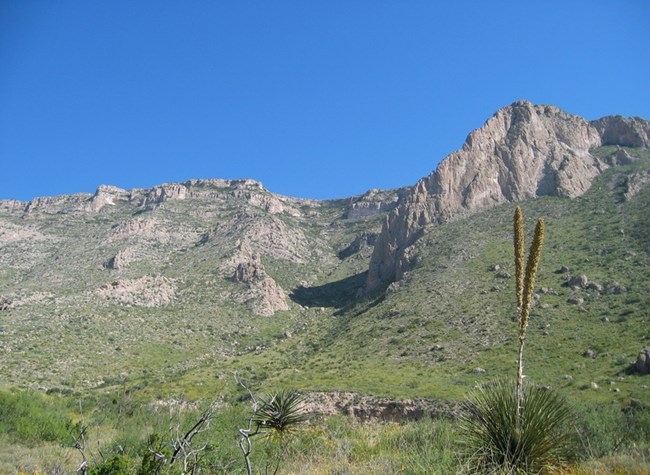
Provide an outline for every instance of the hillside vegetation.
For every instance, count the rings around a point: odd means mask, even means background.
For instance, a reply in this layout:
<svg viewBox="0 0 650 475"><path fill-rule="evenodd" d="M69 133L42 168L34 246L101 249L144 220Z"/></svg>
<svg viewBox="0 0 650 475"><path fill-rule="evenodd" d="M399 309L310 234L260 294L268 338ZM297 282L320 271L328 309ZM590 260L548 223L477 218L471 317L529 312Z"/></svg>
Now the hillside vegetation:
<svg viewBox="0 0 650 475"><path fill-rule="evenodd" d="M222 461L239 460L232 430L246 420L246 405L235 401L243 396L232 375L237 370L255 391L294 387L307 394L331 393L330 407L345 399L337 390L396 400L410 398L444 419L388 425L356 426L342 420L313 425L291 451L301 463L314 463L309 473L334 473L336 464L353 473L397 473L404 464L414 467L404 473L425 473L429 462L448 472L460 463L454 455L450 421L468 390L477 383L515 371L516 341L511 223L514 206L509 204L453 222L429 226L416 246L413 269L383 292L362 296L363 264L370 257L367 247L351 252L328 271L313 269L315 285L294 288L290 310L268 317L256 317L226 306L209 290L227 288L235 283L209 277L210 258L192 256L206 250L195 247L157 268L166 278L183 280L184 288L172 307L103 306L61 297L92 285L93 273L80 280L64 274L55 297L47 297L2 311L5 389L30 387L48 392L45 409L23 409L51 415L47 431L32 430L23 421L3 428L5 441L12 455L2 469L9 472L25 460L37 467L39 457L58 459L69 469L77 459L70 443L75 421L86 418L102 429L101 441L109 448L118 441L135 460L150 431L164 430L164 409L180 397L200 408L200 398L219 398L224 402L211 436L220 447L211 455ZM557 390L585 409L596 448L589 448L596 457L612 452L617 442L603 433L603 424L626 424L623 407L648 404L648 378L629 371L640 350L648 346L649 273L650 187L634 185L650 171L650 160L643 158L630 165L613 168L600 176L584 196L574 199L547 197L522 203L531 230L533 217L544 216L547 236L529 328L526 373L531 380ZM360 222L345 223L340 207L326 211L334 218L316 234L331 233L330 253L343 250L359 231ZM287 269L269 259L264 261L270 275L286 285L296 279L296 268ZM648 412L635 418L638 441L648 441ZM340 460L342 448L324 448L347 442L358 455ZM37 274L25 278L29 290L44 292ZM347 411L363 411L358 398L348 402ZM3 282L17 278L4 267ZM430 444L444 439L443 449ZM413 450L397 455L402 445ZM107 271L95 265L96 276ZM315 461L304 461L305 450ZM329 471L318 472L317 466L327 466Z"/></svg>
<svg viewBox="0 0 650 475"><path fill-rule="evenodd" d="M409 266L400 280L368 292L365 284L369 260L387 213L396 206L404 190L374 191L352 199L323 202L276 197L254 182L197 181L187 185L184 199L160 199L179 189L165 184L157 191L98 190L97 195L54 198L25 212L21 203L4 202L0 209L0 372L0 472L72 473L82 460L73 443L85 426L96 466L123 458L127 473L137 472L151 436L189 425L213 402L216 410L210 429L200 436L205 443L205 473L244 473L236 435L250 417L250 394L237 383L236 375L254 395L287 389L299 389L310 412L332 416L313 419L281 450L269 440L255 454L256 467L281 457L281 473L452 473L460 469L456 420L469 389L500 376L516 375L517 343L512 234L513 202L454 220L428 223L409 252ZM530 380L561 393L578 411L576 451L586 461L574 469L644 473L650 453L650 379L633 370L638 354L649 346L650 294L650 155L645 148L624 148L630 163L611 167L595 178L587 193L575 198L546 196L521 202L529 231L539 216L546 221L546 238L528 330L525 376ZM622 152L620 147L604 146L591 151L604 160Z"/></svg>

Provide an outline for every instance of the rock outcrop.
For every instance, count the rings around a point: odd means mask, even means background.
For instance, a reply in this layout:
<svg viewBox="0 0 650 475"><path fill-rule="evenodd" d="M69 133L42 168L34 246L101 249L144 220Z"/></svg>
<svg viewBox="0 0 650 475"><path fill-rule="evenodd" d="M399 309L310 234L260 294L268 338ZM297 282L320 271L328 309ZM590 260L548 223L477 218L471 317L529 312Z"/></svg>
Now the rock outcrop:
<svg viewBox="0 0 650 475"><path fill-rule="evenodd" d="M377 397L351 392L336 392L310 392L306 394L302 409L308 414L326 416L343 415L353 417L363 421L402 422L421 419L425 417L441 418L439 417L457 418L461 411L459 404L433 400L421 399L398 399Z"/></svg>
<svg viewBox="0 0 650 475"><path fill-rule="evenodd" d="M545 195L553 195L572 198L579 196L589 189L594 178L611 165L607 161L589 153L592 148L605 145L650 147L650 122L641 119L612 116L591 122L551 106L537 106L525 101L519 101L499 111L480 128L472 132L461 149L446 157L435 172L419 181L386 218L371 259L366 286L371 290L400 279L409 266L409 248L421 235L428 225L448 221L507 202L517 202Z"/></svg>
<svg viewBox="0 0 650 475"><path fill-rule="evenodd" d="M89 201L88 206L88 210L95 212L98 212L108 206L116 206L123 203L128 203L131 198L131 193L120 188L110 185L100 185L97 189L95 193Z"/></svg>
<svg viewBox="0 0 650 475"><path fill-rule="evenodd" d="M176 290L176 282L172 279L160 276L147 276L137 279L131 279L119 280L104 285L95 291L95 295L99 296L117 304L128 306L159 307L171 305L174 301Z"/></svg>
<svg viewBox="0 0 650 475"><path fill-rule="evenodd" d="M399 199L409 190L406 188L399 188L401 189L387 191L375 189L371 189L361 196L351 198L349 207L344 216L345 219L356 219L379 214L394 209L397 205Z"/></svg>
<svg viewBox="0 0 650 475"><path fill-rule="evenodd" d="M238 263L233 276L233 281L248 285L249 292L244 293L243 298L249 305L255 314L262 316L272 316L275 312L289 309L285 292L266 272L261 261L261 255L246 249L239 254L240 263Z"/></svg>
<svg viewBox="0 0 650 475"><path fill-rule="evenodd" d="M250 179L229 180L219 179L193 179L180 183L166 183L147 189L136 189L126 190L110 185L100 185L94 194L82 193L49 197L38 197L29 202L23 202L15 200L0 200L0 210L12 211L19 209L28 214L33 213L55 214L79 212L105 212L122 208L127 205L148 211L152 211L170 201L196 199L246 202L271 214L286 214L296 217L301 215L296 206L311 201L277 195L267 191L260 182Z"/></svg>
<svg viewBox="0 0 650 475"><path fill-rule="evenodd" d="M371 246L374 246L377 238L377 233L371 233L363 232L354 239L349 245L342 249L337 253L339 259L345 259L350 256L354 255Z"/></svg>
<svg viewBox="0 0 650 475"><path fill-rule="evenodd" d="M630 200L650 182L650 173L646 170L642 170L631 175L624 183L625 187L624 198L628 201Z"/></svg>
<svg viewBox="0 0 650 475"><path fill-rule="evenodd" d="M634 365L634 370L639 373L643 375L650 374L650 349L645 349L641 350Z"/></svg>
<svg viewBox="0 0 650 475"><path fill-rule="evenodd" d="M106 262L104 267L113 270L122 270L128 266L135 258L136 254L135 249L128 247L124 249L117 252L116 255L111 258Z"/></svg>
<svg viewBox="0 0 650 475"><path fill-rule="evenodd" d="M628 118L618 115L614 116L608 116L591 122L591 125L598 131L603 145L616 145L628 147L637 147L650 148L650 123L646 120L636 117Z"/></svg>
<svg viewBox="0 0 650 475"><path fill-rule="evenodd" d="M24 207L24 213L28 215L33 213L54 214L72 213L84 211L86 208L86 202L91 198L91 194L81 194L74 194L49 197L41 197L35 198Z"/></svg>
<svg viewBox="0 0 650 475"><path fill-rule="evenodd" d="M239 241L239 246L243 248L248 247L252 251L279 259L290 261L296 263L304 263L312 253L310 243L302 231L287 225L284 221L272 215L267 215L256 213L250 210L245 210L234 215L229 219L221 223L210 231L204 234L201 240L202 245L213 242Z"/></svg>

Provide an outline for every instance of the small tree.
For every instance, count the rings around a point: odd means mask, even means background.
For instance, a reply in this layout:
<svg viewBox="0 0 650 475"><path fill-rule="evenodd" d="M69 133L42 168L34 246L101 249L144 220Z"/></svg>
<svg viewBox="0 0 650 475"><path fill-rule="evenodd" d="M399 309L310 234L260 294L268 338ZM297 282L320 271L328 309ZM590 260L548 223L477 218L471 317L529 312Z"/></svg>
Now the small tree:
<svg viewBox="0 0 650 475"><path fill-rule="evenodd" d="M207 430L219 406L219 399L214 399L208 407L204 411L196 422L186 431L181 430L181 411L180 406L177 410L175 422L173 416L170 419L170 432L172 453L168 465L173 466L177 461L181 461L181 475L193 474L198 472L200 456L205 451L207 444L200 446L194 445L193 439L197 435Z"/></svg>
<svg viewBox="0 0 650 475"><path fill-rule="evenodd" d="M220 404L220 398L215 398L190 427L183 429L182 407L181 403L175 408L170 408L169 431L169 442L166 443L160 435L156 433L150 435L145 453L143 455L141 466L138 471L138 475L158 475L167 467L173 467L178 463L180 467L180 474L185 475L199 473L201 457L208 444L196 445L194 438L208 429Z"/></svg>

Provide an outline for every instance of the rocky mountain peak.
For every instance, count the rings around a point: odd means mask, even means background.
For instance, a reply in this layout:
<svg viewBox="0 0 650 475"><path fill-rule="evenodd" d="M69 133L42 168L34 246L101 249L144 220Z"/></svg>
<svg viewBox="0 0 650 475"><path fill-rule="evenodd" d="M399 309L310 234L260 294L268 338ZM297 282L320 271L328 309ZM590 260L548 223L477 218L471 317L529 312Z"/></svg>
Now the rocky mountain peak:
<svg viewBox="0 0 650 475"><path fill-rule="evenodd" d="M115 186L109 185L100 185L92 197L89 202L88 209L95 212L99 211L106 206L114 206L122 202L128 202L131 198L131 193Z"/></svg>
<svg viewBox="0 0 650 475"><path fill-rule="evenodd" d="M527 101L518 101L494 114L482 127L470 133L461 149L447 156L433 173L418 182L386 218L371 259L367 283L368 288L372 289L392 281L399 280L409 265L408 249L419 237L427 225L454 219L507 202L516 202L545 195L554 195L572 198L583 194L591 185L593 179L612 164L590 153L595 146L610 145L648 147L650 142L650 122L638 118L608 117L592 122L550 106L534 105Z"/></svg>

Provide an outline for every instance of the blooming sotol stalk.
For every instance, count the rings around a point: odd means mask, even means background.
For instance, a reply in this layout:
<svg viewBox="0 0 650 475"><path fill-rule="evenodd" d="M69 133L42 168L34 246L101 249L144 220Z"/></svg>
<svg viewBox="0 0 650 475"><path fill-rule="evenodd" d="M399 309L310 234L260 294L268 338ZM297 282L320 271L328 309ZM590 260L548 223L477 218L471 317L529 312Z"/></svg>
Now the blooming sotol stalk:
<svg viewBox="0 0 650 475"><path fill-rule="evenodd" d="M535 229L533 241L529 250L528 260L524 271L523 265L524 257L524 234L523 215L521 210L518 206L515 211L514 224L514 244L515 254L517 306L519 330L519 349L516 388L517 410L517 427L519 428L522 408L523 394L523 352L531 304L535 286L536 276L539 265L544 238L544 221L539 219Z"/></svg>

